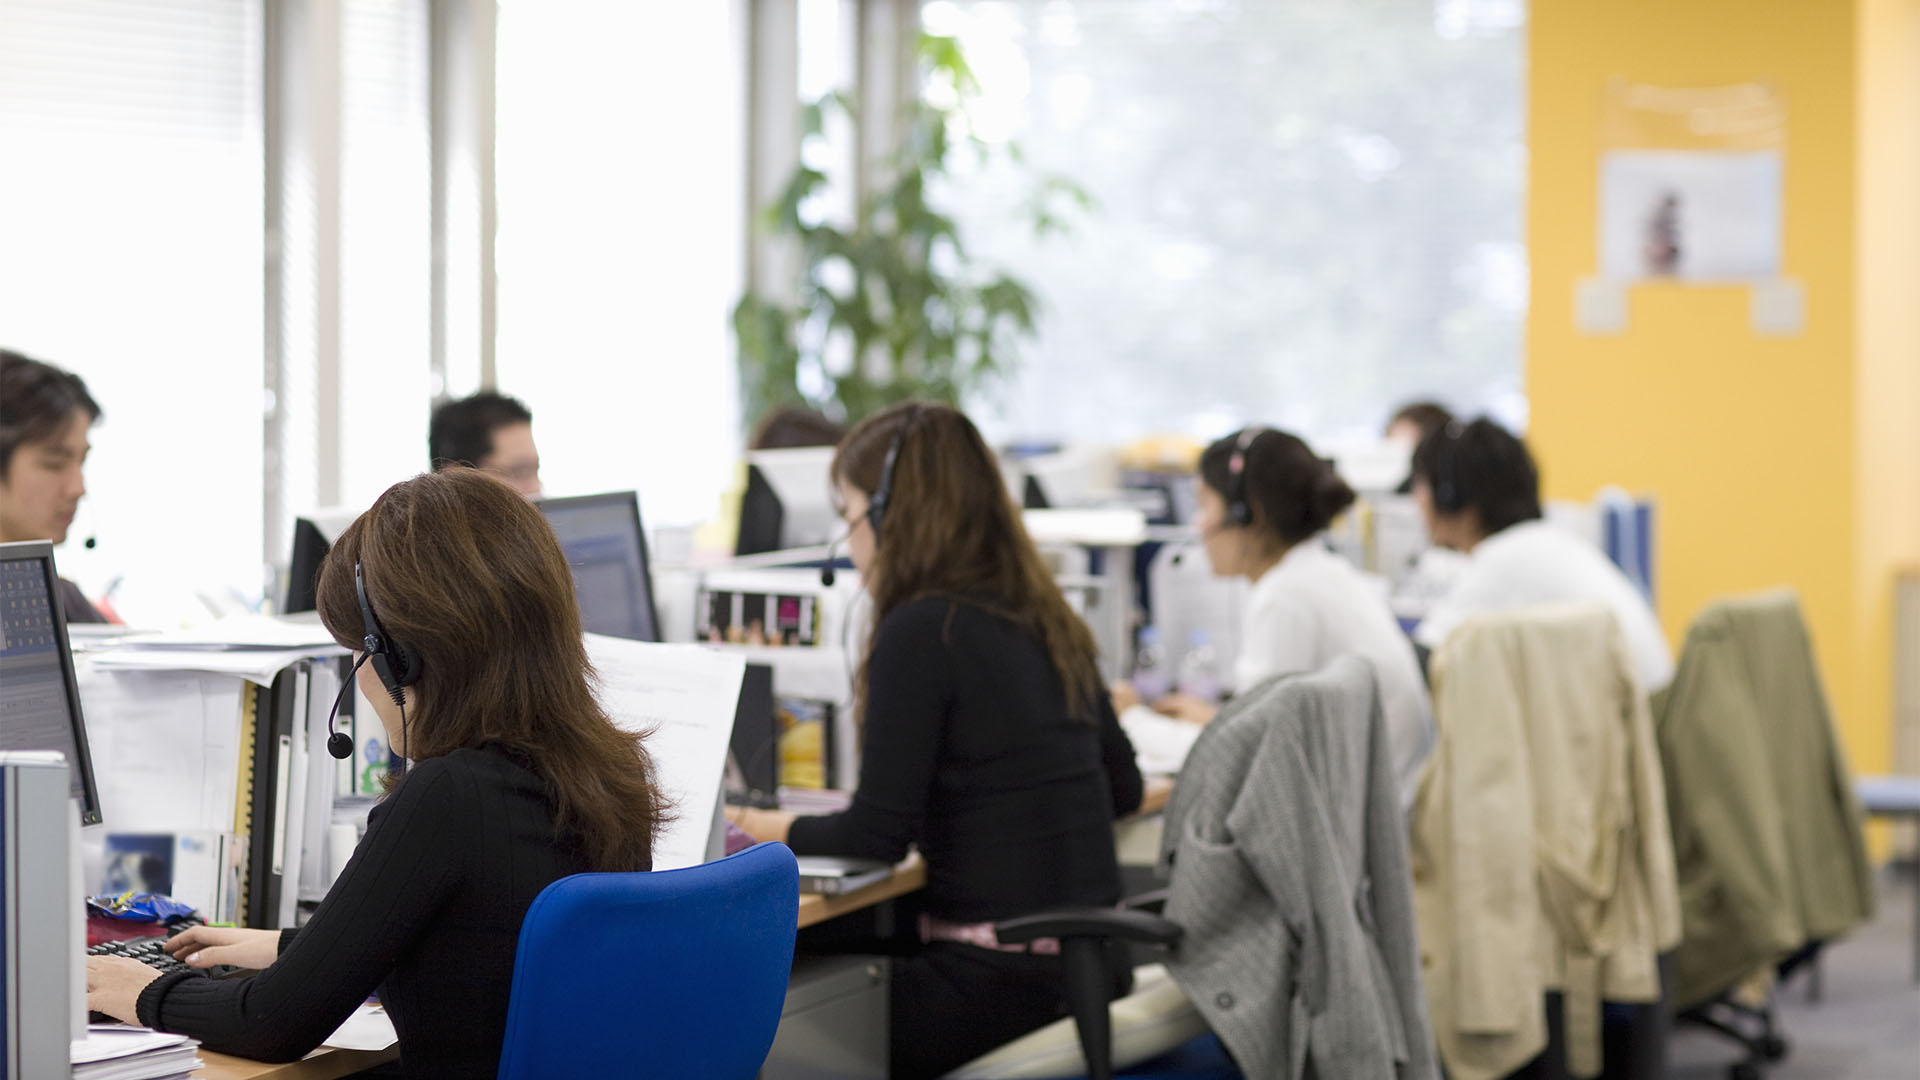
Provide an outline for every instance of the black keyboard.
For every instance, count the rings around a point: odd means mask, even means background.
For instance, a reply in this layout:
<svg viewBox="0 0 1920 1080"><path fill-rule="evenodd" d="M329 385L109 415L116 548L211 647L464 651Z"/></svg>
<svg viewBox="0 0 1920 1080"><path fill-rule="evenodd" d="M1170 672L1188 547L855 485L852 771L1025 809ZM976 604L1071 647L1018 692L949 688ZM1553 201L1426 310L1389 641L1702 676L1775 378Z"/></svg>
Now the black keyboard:
<svg viewBox="0 0 1920 1080"><path fill-rule="evenodd" d="M202 969L192 968L165 952L163 946L168 939L163 937L148 937L122 941L100 943L87 948L88 955L121 957L138 961L164 973L187 971L200 974Z"/></svg>

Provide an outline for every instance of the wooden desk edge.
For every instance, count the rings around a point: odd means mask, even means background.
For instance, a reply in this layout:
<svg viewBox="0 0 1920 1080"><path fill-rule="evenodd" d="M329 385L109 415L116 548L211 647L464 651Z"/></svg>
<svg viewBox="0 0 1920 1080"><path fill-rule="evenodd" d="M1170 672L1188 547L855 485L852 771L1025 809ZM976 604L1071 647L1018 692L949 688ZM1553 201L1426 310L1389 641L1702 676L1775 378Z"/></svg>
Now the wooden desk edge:
<svg viewBox="0 0 1920 1080"><path fill-rule="evenodd" d="M836 896L805 894L800 897L798 909L798 927L805 928L849 912L858 910L923 888L926 881L926 869L920 855L915 851L897 865L889 878L844 895Z"/></svg>
<svg viewBox="0 0 1920 1080"><path fill-rule="evenodd" d="M1166 810L1174 785L1174 777L1159 775L1152 775L1145 778L1141 804L1137 810L1125 820L1148 816Z"/></svg>
<svg viewBox="0 0 1920 1080"><path fill-rule="evenodd" d="M201 1050L200 1055L206 1064L189 1075L196 1080L336 1080L383 1063L398 1060L398 1045L379 1051L346 1050L323 1047L320 1052L298 1061L278 1064L266 1063Z"/></svg>

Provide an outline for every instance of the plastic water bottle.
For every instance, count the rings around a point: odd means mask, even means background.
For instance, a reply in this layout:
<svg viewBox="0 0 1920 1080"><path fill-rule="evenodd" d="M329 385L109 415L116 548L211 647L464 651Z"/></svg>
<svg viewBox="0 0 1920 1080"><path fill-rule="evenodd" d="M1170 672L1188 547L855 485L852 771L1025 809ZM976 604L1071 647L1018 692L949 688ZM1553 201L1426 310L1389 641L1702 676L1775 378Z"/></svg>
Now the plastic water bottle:
<svg viewBox="0 0 1920 1080"><path fill-rule="evenodd" d="M1216 661L1208 633L1203 629L1195 629L1189 635L1188 648L1180 663L1178 687L1182 694L1208 702L1218 701L1220 691Z"/></svg>
<svg viewBox="0 0 1920 1080"><path fill-rule="evenodd" d="M1172 687L1163 646L1161 644L1157 628L1148 625L1140 631L1132 678L1135 690L1143 702L1152 703L1164 697Z"/></svg>

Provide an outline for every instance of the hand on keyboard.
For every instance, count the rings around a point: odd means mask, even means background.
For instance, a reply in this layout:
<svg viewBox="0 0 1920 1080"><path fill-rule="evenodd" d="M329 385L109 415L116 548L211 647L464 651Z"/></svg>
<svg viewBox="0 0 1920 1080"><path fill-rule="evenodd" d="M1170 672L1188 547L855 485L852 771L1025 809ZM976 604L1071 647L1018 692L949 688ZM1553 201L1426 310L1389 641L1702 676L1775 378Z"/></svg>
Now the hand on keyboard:
<svg viewBox="0 0 1920 1080"><path fill-rule="evenodd" d="M112 956L138 961L164 974L176 971L189 971L218 976L243 970L237 966L222 964L191 966L173 954L182 951L181 946L174 944L188 934L209 929L202 927L195 927L172 938L150 937L97 944L87 950L89 956ZM277 939L276 934L265 932Z"/></svg>
<svg viewBox="0 0 1920 1080"><path fill-rule="evenodd" d="M166 952L190 967L218 974L218 969L229 965L242 969L260 970L270 966L278 957L281 935L279 931L205 926L192 926L169 938L165 944Z"/></svg>
<svg viewBox="0 0 1920 1080"><path fill-rule="evenodd" d="M96 944L87 950L89 959L87 975L90 1022L137 1021L135 1006L140 991L157 976L177 971L216 976L244 970L233 966L216 964L203 968L191 967L169 953L165 947L182 936L177 935L172 939L157 936ZM143 965L150 973L131 965L128 961ZM258 932L277 938L272 932Z"/></svg>

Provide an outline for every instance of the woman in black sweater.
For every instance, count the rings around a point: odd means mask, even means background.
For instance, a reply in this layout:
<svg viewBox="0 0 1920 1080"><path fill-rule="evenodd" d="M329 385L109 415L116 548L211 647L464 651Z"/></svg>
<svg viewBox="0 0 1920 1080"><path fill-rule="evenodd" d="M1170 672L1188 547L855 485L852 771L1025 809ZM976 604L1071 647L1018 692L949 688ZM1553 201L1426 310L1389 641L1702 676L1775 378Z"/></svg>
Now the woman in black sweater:
<svg viewBox="0 0 1920 1080"><path fill-rule="evenodd" d="M357 684L378 713L394 751L415 762L370 816L368 832L311 920L297 931L192 928L170 940L168 950L195 968L224 963L261 970L251 977L215 980L190 972L161 975L134 960L88 958L88 1005L125 1020L196 1037L211 1050L268 1061L292 1061L312 1050L377 988L398 1033L402 1071L407 1077L493 1078L498 1070L520 924L532 900L550 882L579 872L647 870L662 805L640 737L617 729L593 696L569 566L542 513L504 483L473 469L454 469L396 484L340 537L323 564L316 591L319 614L336 641L358 652L377 633L385 646L358 656Z"/></svg>
<svg viewBox="0 0 1920 1080"><path fill-rule="evenodd" d="M779 812L733 811L736 820L759 839L785 840L797 853L851 855L897 860L916 844L928 865L919 954L895 963L891 990L892 1076L935 1076L1065 1013L1058 952L1000 947L990 931L992 922L1059 906L1113 904L1120 891L1111 822L1139 806L1143 788L1132 750L1101 689L1092 634L1068 607L1020 522L990 450L966 416L943 406L908 404L871 417L843 440L831 471L852 557L874 602L875 623L855 690L863 734L859 786L847 812L797 819Z"/></svg>

